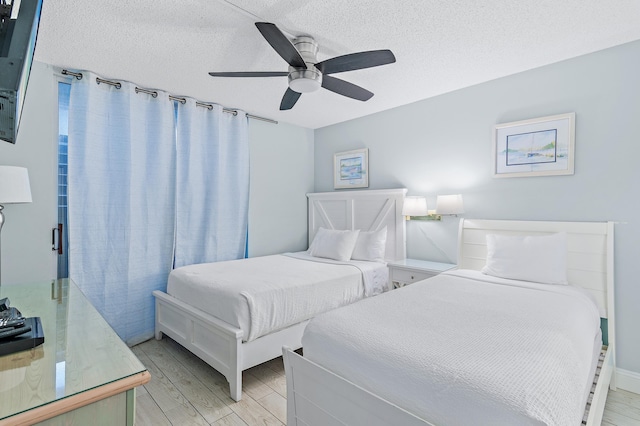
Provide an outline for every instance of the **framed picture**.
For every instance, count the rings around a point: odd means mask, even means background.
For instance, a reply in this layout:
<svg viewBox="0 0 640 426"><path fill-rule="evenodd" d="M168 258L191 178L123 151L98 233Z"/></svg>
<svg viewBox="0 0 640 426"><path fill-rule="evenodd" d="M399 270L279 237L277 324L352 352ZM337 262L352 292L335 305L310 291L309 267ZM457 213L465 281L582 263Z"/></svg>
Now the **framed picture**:
<svg viewBox="0 0 640 426"><path fill-rule="evenodd" d="M575 121L575 113L563 114L509 123L499 124L494 127L493 156L493 171L494 177L520 177L562 175L574 175Z"/></svg>
<svg viewBox="0 0 640 426"><path fill-rule="evenodd" d="M361 149L343 152L334 154L334 189L355 188L364 188L368 187L368 149Z"/></svg>

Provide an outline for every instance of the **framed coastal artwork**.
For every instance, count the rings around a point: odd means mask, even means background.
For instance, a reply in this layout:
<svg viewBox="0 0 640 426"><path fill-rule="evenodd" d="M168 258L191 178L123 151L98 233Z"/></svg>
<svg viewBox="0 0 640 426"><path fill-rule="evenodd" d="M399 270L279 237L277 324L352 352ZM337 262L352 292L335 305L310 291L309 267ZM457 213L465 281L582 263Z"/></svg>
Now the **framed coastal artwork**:
<svg viewBox="0 0 640 426"><path fill-rule="evenodd" d="M575 123L575 112L495 125L494 129L493 152L493 177L522 177L560 175L574 175Z"/></svg>
<svg viewBox="0 0 640 426"><path fill-rule="evenodd" d="M368 187L368 150L367 148L343 152L334 154L334 189L357 188L364 188Z"/></svg>

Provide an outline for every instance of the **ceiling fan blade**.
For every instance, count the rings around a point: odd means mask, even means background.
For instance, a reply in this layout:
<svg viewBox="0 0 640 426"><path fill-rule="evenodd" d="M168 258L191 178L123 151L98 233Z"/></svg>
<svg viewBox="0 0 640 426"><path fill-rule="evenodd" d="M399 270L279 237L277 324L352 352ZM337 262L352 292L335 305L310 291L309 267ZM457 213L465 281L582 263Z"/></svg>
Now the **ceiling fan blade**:
<svg viewBox="0 0 640 426"><path fill-rule="evenodd" d="M209 75L216 77L269 77L282 76L286 76L290 73L286 72L272 71L274 72L209 72Z"/></svg>
<svg viewBox="0 0 640 426"><path fill-rule="evenodd" d="M302 94L292 90L288 87L282 99L280 107L280 110L288 110L292 108L296 103Z"/></svg>
<svg viewBox="0 0 640 426"><path fill-rule="evenodd" d="M368 68L396 62L395 55L389 50L374 50L349 54L328 59L314 65L324 74L329 74Z"/></svg>
<svg viewBox="0 0 640 426"><path fill-rule="evenodd" d="M333 77L327 75L323 75L322 87L341 95L361 101L366 101L374 95L373 93L361 87L343 80Z"/></svg>
<svg viewBox="0 0 640 426"><path fill-rule="evenodd" d="M303 58L288 38L279 30L275 24L264 22L256 22L255 25L267 41L286 62L293 67L302 68L307 68Z"/></svg>

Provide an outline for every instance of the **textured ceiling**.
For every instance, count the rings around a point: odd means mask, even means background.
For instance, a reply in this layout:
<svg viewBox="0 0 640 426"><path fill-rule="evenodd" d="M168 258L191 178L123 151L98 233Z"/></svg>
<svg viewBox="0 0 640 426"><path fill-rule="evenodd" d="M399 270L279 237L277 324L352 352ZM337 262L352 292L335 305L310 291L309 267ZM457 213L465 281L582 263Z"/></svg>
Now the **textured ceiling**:
<svg viewBox="0 0 640 426"><path fill-rule="evenodd" d="M170 93L242 109L249 113L310 128L318 128L406 104L471 85L640 39L640 2L636 0L423 0L326 0L320 1L298 0L143 0L116 2L77 0L44 0L35 60L66 68L91 70L103 77L132 81L142 87L161 89ZM303 96L291 111L279 111L280 102L287 87L287 77L255 78L212 78L208 71L286 71L288 66L263 38L254 25L256 21L273 22L290 37L305 34L313 36L319 44L318 60L365 50L391 49L398 60L395 64L333 75L371 90L376 95L366 102L349 99L323 89Z"/></svg>

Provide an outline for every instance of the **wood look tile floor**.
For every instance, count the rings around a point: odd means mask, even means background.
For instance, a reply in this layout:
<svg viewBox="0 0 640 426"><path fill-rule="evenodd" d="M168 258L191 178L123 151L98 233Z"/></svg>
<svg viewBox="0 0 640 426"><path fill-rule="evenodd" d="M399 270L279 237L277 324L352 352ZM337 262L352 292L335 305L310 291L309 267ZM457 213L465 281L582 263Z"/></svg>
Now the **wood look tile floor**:
<svg viewBox="0 0 640 426"><path fill-rule="evenodd" d="M229 426L286 425L286 383L282 358L278 358L247 370L243 374L243 399L237 403L229 397L228 384L223 376L171 339L165 336L161 341L151 340L131 348L152 375L151 381L144 386L137 389L136 404L136 426L172 425L176 426L199 425ZM609 392L602 426L640 426L640 395L621 390Z"/></svg>

